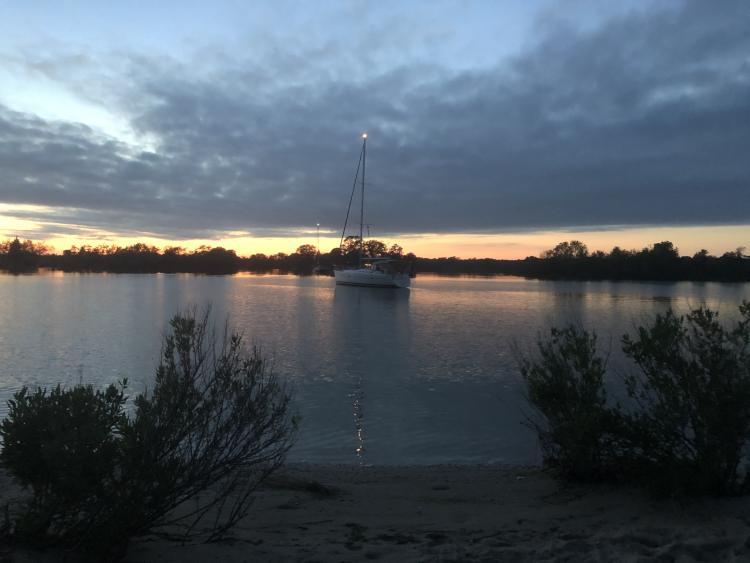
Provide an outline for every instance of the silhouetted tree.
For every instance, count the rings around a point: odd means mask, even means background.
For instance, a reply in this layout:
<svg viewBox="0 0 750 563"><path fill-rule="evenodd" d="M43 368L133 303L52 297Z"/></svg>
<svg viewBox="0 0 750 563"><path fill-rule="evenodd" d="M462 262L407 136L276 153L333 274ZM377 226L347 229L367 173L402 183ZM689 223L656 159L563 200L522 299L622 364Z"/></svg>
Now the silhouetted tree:
<svg viewBox="0 0 750 563"><path fill-rule="evenodd" d="M288 266L288 270L298 274L311 274L314 266L317 253L317 248L313 245L307 244L303 244L296 249L295 253L289 256L287 260Z"/></svg>
<svg viewBox="0 0 750 563"><path fill-rule="evenodd" d="M555 246L555 248L544 252L542 257L549 259L578 259L588 257L588 250L585 244L576 240L562 242Z"/></svg>
<svg viewBox="0 0 750 563"><path fill-rule="evenodd" d="M709 258L709 254L707 250L705 249L701 249L701 250L697 252L693 255L693 259L696 260L706 260Z"/></svg>
<svg viewBox="0 0 750 563"><path fill-rule="evenodd" d="M387 252L387 248L385 244L381 241L373 239L364 241L365 256L371 258L385 256Z"/></svg>
<svg viewBox="0 0 750 563"><path fill-rule="evenodd" d="M303 244L296 249L295 253L302 256L309 256L314 257L317 253L317 249L314 245L308 244Z"/></svg>
<svg viewBox="0 0 750 563"><path fill-rule="evenodd" d="M39 256L47 251L46 246L42 243L36 244L30 240L20 241L17 237L12 240L0 243L0 267L14 273L19 273L32 272L37 270L39 263Z"/></svg>
<svg viewBox="0 0 750 563"><path fill-rule="evenodd" d="M347 236L343 241L341 248L342 253L345 258L350 256L357 255L360 250L360 241L359 237L353 236Z"/></svg>
<svg viewBox="0 0 750 563"><path fill-rule="evenodd" d="M387 254L392 257L399 258L403 256L403 249L400 245L393 243L389 248Z"/></svg>

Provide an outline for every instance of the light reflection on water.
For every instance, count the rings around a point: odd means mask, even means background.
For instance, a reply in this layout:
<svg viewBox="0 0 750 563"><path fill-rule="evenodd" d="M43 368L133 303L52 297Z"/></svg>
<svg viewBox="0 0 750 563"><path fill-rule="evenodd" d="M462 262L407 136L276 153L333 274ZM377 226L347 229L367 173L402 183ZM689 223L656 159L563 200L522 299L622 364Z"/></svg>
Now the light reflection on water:
<svg viewBox="0 0 750 563"><path fill-rule="evenodd" d="M730 317L742 299L750 299L750 284L590 282L541 282L510 277L484 278L418 276L411 291L334 286L332 278L242 275L228 276L67 274L0 277L0 414L5 413L5 401L22 385L74 384L80 381L104 385L127 376L133 393L151 384L166 320L178 310L210 303L219 322L228 314L233 325L243 330L250 344L260 344L277 371L291 379L302 420L298 440L291 457L299 461L364 463L536 462L536 443L523 425L513 345L526 350L547 326L573 321L596 328L605 347L611 347L616 365L619 337L669 305L681 311L706 303Z"/></svg>

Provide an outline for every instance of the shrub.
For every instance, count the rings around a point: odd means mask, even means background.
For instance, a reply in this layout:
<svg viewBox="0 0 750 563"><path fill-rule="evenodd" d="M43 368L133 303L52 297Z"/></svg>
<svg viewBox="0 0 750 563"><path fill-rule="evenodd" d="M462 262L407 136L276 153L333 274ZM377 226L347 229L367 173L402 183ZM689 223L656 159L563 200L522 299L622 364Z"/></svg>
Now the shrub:
<svg viewBox="0 0 750 563"><path fill-rule="evenodd" d="M726 328L719 322L718 313L702 307L683 317L678 317L671 311L657 316L652 327L640 327L635 337L623 336L623 350L640 368L626 376L629 395L638 405L626 420L632 432L631 439L639 467L659 490L666 492L691 492L725 494L747 492L750 481L746 475L744 451L750 439L750 302L740 305L740 320L731 328Z"/></svg>
<svg viewBox="0 0 750 563"><path fill-rule="evenodd" d="M612 417L606 406L607 399L603 381L606 370L606 360L598 355L596 348L596 336L578 327L572 325L563 329L552 328L549 341L538 339L538 358L520 357L521 372L526 384L527 398L537 411L537 416L526 418L529 425L536 430L542 448L545 464L552 467L565 477L575 479L594 479L602 474L607 459L606 452L609 448L608 429Z"/></svg>
<svg viewBox="0 0 750 563"><path fill-rule="evenodd" d="M521 371L526 384L528 399L541 416L532 421L542 444L546 464L559 470L566 478L625 478L644 485L659 493L731 494L748 492L750 485L747 451L750 440L750 303L745 302L739 307L740 319L729 329L719 322L718 313L702 307L682 317L671 311L656 316L652 326L638 328L636 337L624 336L622 341L624 354L634 361L636 369L626 372L624 380L630 402L627 410L608 405L603 383L606 369L605 362L597 355L595 335L573 327L562 330L552 329L550 341L540 341L538 357L521 359Z"/></svg>
<svg viewBox="0 0 750 563"><path fill-rule="evenodd" d="M221 338L208 330L208 316L199 321L192 315L174 317L171 322L172 333L166 337L153 391L135 398L136 412L126 438L127 457L124 461L124 472L132 484L128 501L133 505L131 511L140 517L131 524L134 534L178 524L190 533L205 532L209 540L218 539L248 512L251 494L264 479L282 464L291 445L296 423L290 408L291 396L272 373L256 348L250 355L244 354L241 334L232 334L225 328ZM182 504L184 510L172 511Z"/></svg>
<svg viewBox="0 0 750 563"><path fill-rule="evenodd" d="M120 386L110 385L104 392L82 384L66 391L58 385L50 391L39 389L32 393L24 386L9 403L8 416L0 424L3 445L0 461L32 494L31 501L16 527L19 536L42 539L46 537L75 542L85 536L103 511L108 510L107 502L117 479L116 468L120 459L122 432L127 424L123 409L124 402L124 383Z"/></svg>
<svg viewBox="0 0 750 563"><path fill-rule="evenodd" d="M125 414L124 386L98 391L89 386L17 392L0 430L4 445L0 459L22 485L30 489L31 499L15 523L18 539L83 548L98 557L119 558L132 536L150 533L218 539L249 512L251 494L268 475L283 463L297 425L290 410L290 394L269 369L257 349L245 354L242 337L226 329L219 335L208 327L209 313L197 320L194 313L175 316L170 322L171 333L166 335L153 389L135 398L132 416Z"/></svg>

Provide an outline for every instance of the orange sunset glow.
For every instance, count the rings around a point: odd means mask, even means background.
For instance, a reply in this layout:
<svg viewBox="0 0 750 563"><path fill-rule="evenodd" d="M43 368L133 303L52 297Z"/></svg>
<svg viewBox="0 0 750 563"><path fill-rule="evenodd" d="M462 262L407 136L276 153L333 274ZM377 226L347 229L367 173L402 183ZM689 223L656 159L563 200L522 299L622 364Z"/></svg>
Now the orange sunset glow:
<svg viewBox="0 0 750 563"><path fill-rule="evenodd" d="M579 240L585 243L591 251L601 250L607 252L616 246L627 250L640 249L664 240L672 241L683 255L691 255L703 249L714 255L750 245L750 225L724 225L723 226L615 228L604 230L557 230L509 233L435 233L380 237L375 232L371 236L388 244L400 244L404 250L426 258L450 257L472 258L520 259L530 256L536 256L564 240ZM291 254L302 244L318 245L315 229L299 236L275 237L232 234L210 239L189 239L173 240L146 234L142 236L127 236L81 229L81 235L40 238L35 236L36 226L32 222L8 219L0 215L0 238L26 238L45 243L57 252L76 246L88 245L93 246L107 245L126 246L139 242L158 247L179 246L191 251L201 246L222 247L234 250L242 257L258 253L269 255L279 253ZM320 228L320 251L326 252L339 246L340 234Z"/></svg>

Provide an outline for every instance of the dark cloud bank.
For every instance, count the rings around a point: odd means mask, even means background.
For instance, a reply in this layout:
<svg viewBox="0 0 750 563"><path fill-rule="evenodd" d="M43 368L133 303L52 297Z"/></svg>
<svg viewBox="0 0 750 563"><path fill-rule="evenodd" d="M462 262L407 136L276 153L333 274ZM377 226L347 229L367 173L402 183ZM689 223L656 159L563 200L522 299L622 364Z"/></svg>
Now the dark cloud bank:
<svg viewBox="0 0 750 563"><path fill-rule="evenodd" d="M744 2L694 2L677 10L632 14L585 34L547 24L530 50L491 69L460 73L435 66L406 66L384 73L347 80L325 70L333 54L325 51L315 57L268 56L260 64L215 53L195 72L187 64L132 56L118 59L120 73L97 79L98 62L82 56L25 60L30 69L47 73L127 116L137 132L159 139L157 152L140 152L80 125L47 121L0 106L0 202L67 207L54 217L31 212L28 217L129 233L146 231L170 238L205 237L224 230L283 233L320 224L335 229L341 224L359 149L358 132L369 130L369 215L377 233L500 231L604 225L750 224L750 10Z"/></svg>

